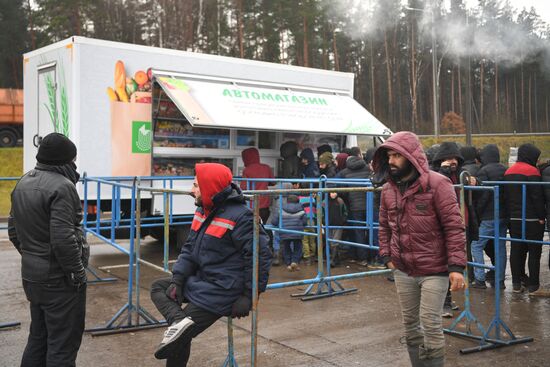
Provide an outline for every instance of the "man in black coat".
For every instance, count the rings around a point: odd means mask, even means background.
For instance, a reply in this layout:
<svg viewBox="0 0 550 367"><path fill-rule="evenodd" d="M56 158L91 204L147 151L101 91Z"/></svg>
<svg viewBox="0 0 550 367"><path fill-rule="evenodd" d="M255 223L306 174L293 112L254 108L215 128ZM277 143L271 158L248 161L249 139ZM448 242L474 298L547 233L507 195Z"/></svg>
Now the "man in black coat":
<svg viewBox="0 0 550 367"><path fill-rule="evenodd" d="M493 191L486 190L478 192L475 208L478 217L481 221L479 228L479 238L471 243L471 251L474 262L484 264L484 256L483 252L490 240L485 236L494 236L495 227L494 206L494 195ZM480 155L482 166L475 177L479 184L485 181L502 181L506 170L506 167L500 163L500 154L497 146L493 144L488 144L481 150ZM506 237L507 225L504 195L502 191L503 187L501 185L499 199L499 237ZM505 272L507 259L506 248L506 241L499 241L499 251L500 267L498 275L501 287L504 287ZM474 270L475 276L475 281L471 286L475 288L485 289L486 274L483 268L476 267ZM490 280L494 286L495 278Z"/></svg>
<svg viewBox="0 0 550 367"><path fill-rule="evenodd" d="M523 202L523 185L517 184L507 184L505 188L505 197L507 204L508 217L510 221L510 234L512 238L542 241L544 233L544 227L546 215L544 193L541 185L526 185L526 193L525 202ZM542 249L541 244L531 244L519 241L513 241L511 247L510 261L512 273L513 291L520 294L526 284L530 296L550 296L549 292L540 288L540 261ZM505 172L504 181L512 181L541 182L541 173L537 168L537 164L541 151L531 143L521 145L518 149L518 161ZM525 274L525 263L529 254L528 264L529 274ZM525 233L522 233L523 222L525 222ZM525 216L523 216L523 208L525 208Z"/></svg>
<svg viewBox="0 0 550 367"><path fill-rule="evenodd" d="M22 359L21 366L54 366L66 367L75 366L75 362L81 342L85 321L86 289L86 269L89 253L81 227L82 209L78 193L75 186L79 179L75 163L77 150L73 142L61 134L53 133L44 137L38 149L36 167L24 175L17 184L11 195L12 205L8 224L9 238L21 255L22 259L21 273L24 291L30 304L31 322L29 338Z"/></svg>
<svg viewBox="0 0 550 367"><path fill-rule="evenodd" d="M172 270L172 277L160 279L153 283L151 289L151 298L157 308L171 326L166 330L165 335L155 354L156 359L167 359L167 366L185 367L190 356L191 340L209 327L222 316L243 317L248 315L252 305L253 297L252 291L253 213L247 205L239 187L232 183L232 173L226 166L214 162L195 165L196 175L192 188L192 193L198 206L193 219L190 233ZM263 228L260 226L259 253L259 275L258 286L260 293L266 290L272 255L268 247L269 238ZM186 303L185 308L181 308L182 303Z"/></svg>

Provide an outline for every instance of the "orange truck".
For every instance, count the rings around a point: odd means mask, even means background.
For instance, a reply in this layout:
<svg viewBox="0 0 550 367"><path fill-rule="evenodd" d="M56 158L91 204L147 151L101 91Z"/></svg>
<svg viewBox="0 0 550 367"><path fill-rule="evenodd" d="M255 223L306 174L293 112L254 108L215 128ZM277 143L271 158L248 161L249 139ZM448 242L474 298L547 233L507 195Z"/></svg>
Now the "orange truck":
<svg viewBox="0 0 550 367"><path fill-rule="evenodd" d="M0 147L13 147L17 145L18 141L23 138L23 89L0 89Z"/></svg>

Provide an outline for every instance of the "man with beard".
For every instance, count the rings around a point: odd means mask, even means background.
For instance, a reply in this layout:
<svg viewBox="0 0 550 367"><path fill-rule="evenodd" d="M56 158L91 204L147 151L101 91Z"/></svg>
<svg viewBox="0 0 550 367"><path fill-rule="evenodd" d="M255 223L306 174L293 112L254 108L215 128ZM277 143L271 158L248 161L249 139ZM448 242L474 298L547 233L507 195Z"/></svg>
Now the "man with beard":
<svg viewBox="0 0 550 367"><path fill-rule="evenodd" d="M409 356L413 367L440 367L444 365L445 345L441 314L449 283L452 291L463 289L465 285L462 273L466 263L464 226L452 184L448 178L429 170L427 159L417 136L410 132L400 132L395 134L379 147L373 159L373 166L377 174L386 177L387 181L382 190L379 222L380 226L379 233L380 253L388 267L394 270L395 282L402 312L406 340Z"/></svg>
<svg viewBox="0 0 550 367"><path fill-rule="evenodd" d="M432 168L435 171L449 178L454 185L459 184L460 175L464 161L464 159L461 154L459 146L454 142L442 142L433 159ZM458 310L458 306L452 301L452 296L449 290L446 297L442 316L448 318L452 318L453 314L452 313L453 310ZM467 255L468 261L471 261L471 255L470 242L467 242ZM466 210L464 223L468 224L468 210ZM457 203L459 200L460 190L456 189L456 193Z"/></svg>
<svg viewBox="0 0 550 367"><path fill-rule="evenodd" d="M89 255L88 247L80 225L83 215L79 196L75 186L79 179L75 164L77 149L73 142L60 133L51 133L44 137L38 149L36 167L24 175L17 184L11 195L12 205L8 224L9 238L21 255L21 272L24 291L30 304L31 322L29 337L22 359L21 366L75 366L75 362L82 338L85 322L86 290L86 268Z"/></svg>
<svg viewBox="0 0 550 367"><path fill-rule="evenodd" d="M197 207L191 226L191 231L172 270L172 276L154 281L151 288L151 298L157 308L166 319L169 325L160 344L155 353L156 359L167 359L166 366L186 367L189 358L192 339L204 331L222 316L243 317L248 315L252 305L252 289L253 213L248 207L239 187L232 183L232 173L226 166L215 163L196 164L196 175L191 191ZM271 264L271 253L268 247L268 237L264 229L260 226L259 251L259 292L265 291Z"/></svg>

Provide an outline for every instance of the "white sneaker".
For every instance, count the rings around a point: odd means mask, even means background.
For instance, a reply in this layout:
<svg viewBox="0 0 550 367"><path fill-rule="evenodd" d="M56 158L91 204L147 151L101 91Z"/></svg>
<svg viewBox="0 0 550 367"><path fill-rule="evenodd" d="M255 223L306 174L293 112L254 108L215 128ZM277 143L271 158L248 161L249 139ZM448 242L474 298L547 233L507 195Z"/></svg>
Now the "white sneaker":
<svg viewBox="0 0 550 367"><path fill-rule="evenodd" d="M195 324L191 318L187 317L182 320L178 322L173 324L165 331L163 339L157 349L155 353L155 358L160 359L165 359L172 353L171 347L176 345L175 342L179 340L190 327Z"/></svg>

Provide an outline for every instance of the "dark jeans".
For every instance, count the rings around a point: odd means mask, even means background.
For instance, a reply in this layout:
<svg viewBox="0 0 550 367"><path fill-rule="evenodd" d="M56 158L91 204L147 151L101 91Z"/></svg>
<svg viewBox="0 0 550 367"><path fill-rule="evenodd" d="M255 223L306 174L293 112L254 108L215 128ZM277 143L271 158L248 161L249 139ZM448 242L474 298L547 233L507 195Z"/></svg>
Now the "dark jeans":
<svg viewBox="0 0 550 367"><path fill-rule="evenodd" d="M531 244L513 241L511 245L511 251L510 260L513 284L521 284L521 280L525 275L525 263L529 253L528 264L529 273L528 282L529 291L533 291L539 288L539 282L540 262L542 250L542 245L538 244ZM544 233L544 225L537 222L529 221L525 223L525 238L531 240L542 240ZM510 223L510 234L512 238L522 238L522 226L521 221L513 220Z"/></svg>
<svg viewBox="0 0 550 367"><path fill-rule="evenodd" d="M168 357L166 364L167 367L186 367L189 359L191 348L191 343L192 339L199 335L221 317L203 309L189 302L183 309L174 301L165 294L166 290L170 284L172 278L163 278L153 282L151 289L151 298L156 307L165 318L169 325L181 320L186 317L190 317L195 323L190 331L189 337L182 340L179 352Z"/></svg>
<svg viewBox="0 0 550 367"><path fill-rule="evenodd" d="M282 239L281 244L283 248L283 256L285 265L289 265L292 263L299 263L302 256L302 238L298 239Z"/></svg>
<svg viewBox="0 0 550 367"><path fill-rule="evenodd" d="M350 257L359 261L368 260L374 251L359 247L355 246L350 246L348 252ZM365 229L350 229L350 241L361 244L366 244L367 242L366 235L367 233ZM365 222L366 218L366 210L355 210L349 212L348 220L352 220ZM350 223L351 226L364 226L364 224L354 223Z"/></svg>
<svg viewBox="0 0 550 367"><path fill-rule="evenodd" d="M23 280L23 285L26 296L30 303L31 323L28 341L22 358L21 367L73 367L80 347L85 324L86 294L86 284L77 290L70 284L66 278L60 278L44 283L36 283Z"/></svg>

